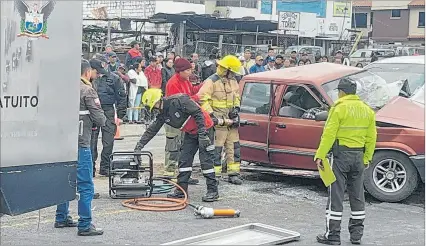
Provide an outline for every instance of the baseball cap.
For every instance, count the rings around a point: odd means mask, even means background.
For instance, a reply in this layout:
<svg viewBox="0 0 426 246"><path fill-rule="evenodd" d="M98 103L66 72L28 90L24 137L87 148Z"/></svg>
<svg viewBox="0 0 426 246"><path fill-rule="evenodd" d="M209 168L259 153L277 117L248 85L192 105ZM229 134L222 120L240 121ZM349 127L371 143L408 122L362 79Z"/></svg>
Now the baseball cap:
<svg viewBox="0 0 426 246"><path fill-rule="evenodd" d="M117 57L117 54L114 52L110 52L106 55L108 55L108 57Z"/></svg>
<svg viewBox="0 0 426 246"><path fill-rule="evenodd" d="M258 61L263 60L265 59L261 56L256 56L256 59L254 60Z"/></svg>
<svg viewBox="0 0 426 246"><path fill-rule="evenodd" d="M95 69L98 73L102 74L106 74L108 73L104 67L103 64L104 62L100 60L95 58L96 59L91 59L89 62L92 69Z"/></svg>
<svg viewBox="0 0 426 246"><path fill-rule="evenodd" d="M135 40L131 42L130 45L131 47L135 47L133 46L140 43L139 42Z"/></svg>
<svg viewBox="0 0 426 246"><path fill-rule="evenodd" d="M284 57L283 56L279 54L279 55L276 56L276 59L281 58L279 59L284 59Z"/></svg>
<svg viewBox="0 0 426 246"><path fill-rule="evenodd" d="M346 93L347 94L354 94L356 93L357 85L355 81L346 78L342 78L339 82L337 89L342 91Z"/></svg>

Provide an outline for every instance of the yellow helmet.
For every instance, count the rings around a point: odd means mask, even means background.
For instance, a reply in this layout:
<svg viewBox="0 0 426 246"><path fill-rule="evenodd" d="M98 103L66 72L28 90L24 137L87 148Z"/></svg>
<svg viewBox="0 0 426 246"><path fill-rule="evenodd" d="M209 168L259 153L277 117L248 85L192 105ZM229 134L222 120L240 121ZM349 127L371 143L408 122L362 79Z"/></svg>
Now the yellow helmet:
<svg viewBox="0 0 426 246"><path fill-rule="evenodd" d="M142 97L142 104L147 107L149 107L149 109L151 112L153 108L156 103L161 100L162 96L162 92L161 89L151 88L147 90L146 90Z"/></svg>
<svg viewBox="0 0 426 246"><path fill-rule="evenodd" d="M218 60L218 65L219 65L233 72L238 75L241 75L241 72L240 72L242 64L238 58L232 55L227 55L219 61Z"/></svg>

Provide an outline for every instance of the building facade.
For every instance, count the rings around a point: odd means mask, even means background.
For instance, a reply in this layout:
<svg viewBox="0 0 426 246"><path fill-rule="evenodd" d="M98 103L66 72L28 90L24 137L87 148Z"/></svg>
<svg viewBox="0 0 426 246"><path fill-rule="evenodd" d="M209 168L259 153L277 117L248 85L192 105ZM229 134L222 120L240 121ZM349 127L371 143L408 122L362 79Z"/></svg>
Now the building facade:
<svg viewBox="0 0 426 246"><path fill-rule="evenodd" d="M414 0L410 2L409 7L410 14L409 15L409 32L408 39L410 43L415 43L424 44L425 42L425 1L423 0Z"/></svg>

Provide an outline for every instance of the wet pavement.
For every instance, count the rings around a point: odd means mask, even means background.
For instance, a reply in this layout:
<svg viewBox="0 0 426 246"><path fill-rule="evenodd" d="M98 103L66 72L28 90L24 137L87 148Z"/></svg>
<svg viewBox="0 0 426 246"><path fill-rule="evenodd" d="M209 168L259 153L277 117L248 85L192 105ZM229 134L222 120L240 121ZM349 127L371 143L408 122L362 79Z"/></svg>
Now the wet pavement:
<svg viewBox="0 0 426 246"><path fill-rule="evenodd" d="M131 210L122 206L120 200L114 200L108 197L108 182L106 178L96 177L95 188L101 194L101 198L93 201L93 215L94 223L105 230L105 234L97 237L77 237L75 228L53 229L55 207L51 207L15 217L5 216L1 217L1 231L0 244L5 245L69 245L96 244L109 245L113 244L128 245L155 245L249 223L259 222L299 232L301 236L300 241L290 243L290 245L316 245L315 236L325 231L325 208L327 193L320 180L258 174L244 174L244 185L235 186L222 181L220 185L221 200L212 204L204 204L200 200L205 191L204 179L200 178L200 185L190 186L189 194L192 203L219 208L232 208L241 210L241 218L204 220L195 218L191 209L160 213ZM363 245L425 245L425 223L425 195L424 184L413 195L401 203L382 203L367 195L365 230ZM126 126L121 127L124 140L116 141L115 150L132 150L144 128L140 126ZM164 152L165 136L161 132L145 149L155 154L156 172L160 172L164 161ZM350 209L346 200L342 224L342 245L349 245L347 226ZM76 203L74 200L71 204L71 214L77 219Z"/></svg>

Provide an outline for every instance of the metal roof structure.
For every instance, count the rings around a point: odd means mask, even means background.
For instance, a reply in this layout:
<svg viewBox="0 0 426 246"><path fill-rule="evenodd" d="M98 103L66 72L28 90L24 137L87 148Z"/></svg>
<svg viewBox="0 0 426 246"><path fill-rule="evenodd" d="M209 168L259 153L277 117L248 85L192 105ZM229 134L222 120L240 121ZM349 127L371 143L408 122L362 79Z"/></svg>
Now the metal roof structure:
<svg viewBox="0 0 426 246"><path fill-rule="evenodd" d="M185 14L174 14L158 13L149 18L151 23L180 23L186 20L186 26L190 28L205 30L213 29L218 30L228 30L248 32L267 32L277 30L278 26L278 23L274 21L260 20L256 20L241 18L237 19L227 18L220 18L209 15Z"/></svg>

